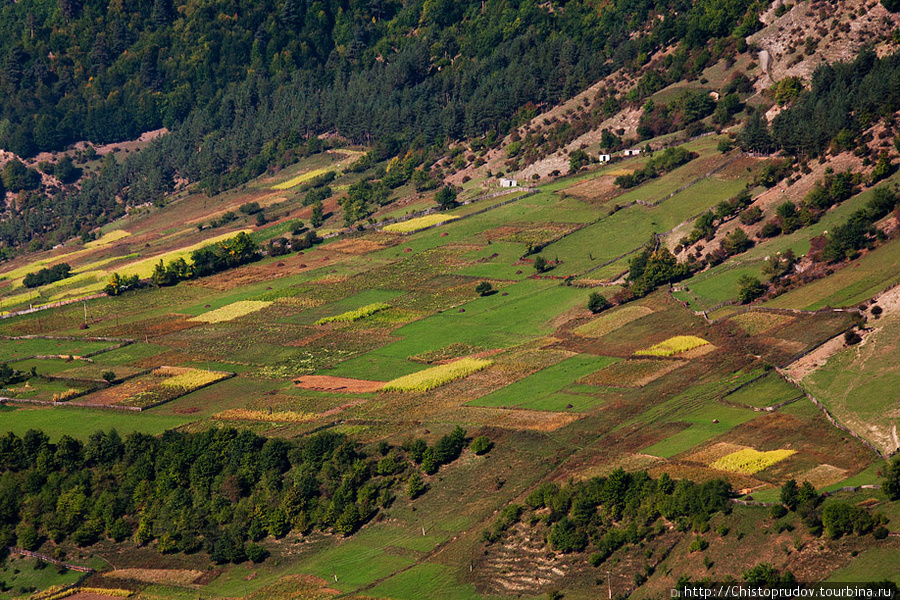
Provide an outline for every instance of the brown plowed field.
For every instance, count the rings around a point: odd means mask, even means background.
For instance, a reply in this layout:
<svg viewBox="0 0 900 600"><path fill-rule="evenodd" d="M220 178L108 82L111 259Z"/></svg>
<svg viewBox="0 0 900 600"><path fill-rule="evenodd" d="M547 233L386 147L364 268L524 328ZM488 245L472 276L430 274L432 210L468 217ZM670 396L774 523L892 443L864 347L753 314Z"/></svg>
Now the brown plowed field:
<svg viewBox="0 0 900 600"><path fill-rule="evenodd" d="M349 378L329 376L313 376L300 377L294 381L297 386L304 389L319 391L344 392L355 393L369 393L378 391L384 386L384 382L364 380Z"/></svg>

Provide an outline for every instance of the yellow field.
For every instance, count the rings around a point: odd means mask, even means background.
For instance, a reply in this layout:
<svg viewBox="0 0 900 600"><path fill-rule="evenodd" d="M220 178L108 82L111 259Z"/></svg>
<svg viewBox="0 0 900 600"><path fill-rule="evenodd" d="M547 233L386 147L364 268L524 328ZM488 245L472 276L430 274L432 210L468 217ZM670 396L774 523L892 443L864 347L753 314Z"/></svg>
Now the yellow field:
<svg viewBox="0 0 900 600"><path fill-rule="evenodd" d="M104 234L104 235L97 239L84 244L85 248L92 249L105 246L130 236L132 233L122 230L114 230Z"/></svg>
<svg viewBox="0 0 900 600"><path fill-rule="evenodd" d="M292 411L271 411L256 410L237 408L239 409L231 409L215 414L212 418L219 420L240 420L249 421L272 422L297 423L312 420L315 416L315 414Z"/></svg>
<svg viewBox="0 0 900 600"><path fill-rule="evenodd" d="M114 256L89 263L78 268L78 273L85 273L89 271L96 270L103 266L116 261L137 258L141 255L136 252L130 254L119 256Z"/></svg>
<svg viewBox="0 0 900 600"><path fill-rule="evenodd" d="M249 234L253 231L249 229L226 233L180 249L157 255L114 269L114 271L119 273L122 277L134 275L138 275L141 278L147 278L151 276L157 263L162 259L166 264L179 258L188 259L192 252L201 248L232 238L241 232ZM112 274L112 272L100 272L102 277L106 277Z"/></svg>
<svg viewBox="0 0 900 600"><path fill-rule="evenodd" d="M459 218L458 216L442 214L432 214L406 221L389 225L384 227L383 231L391 233L408 233L420 230L425 228L454 220Z"/></svg>
<svg viewBox="0 0 900 600"><path fill-rule="evenodd" d="M98 268L115 260L139 255L134 254L124 257L105 259L88 265L75 275L69 278L43 286L44 291L66 286L65 290L47 297L43 296L36 290L0 299L0 306L11 307L26 303L32 303L36 306L55 302L66 299L85 297L99 292L103 290L109 277L116 271L123 276L137 275L141 278L149 278L160 259L167 263L181 258L188 259L193 251L231 238L241 232L233 232L220 235L186 247L140 260L108 270ZM21 278L29 272L33 272L47 264L60 262L64 259L82 254L91 250L80 250L75 252L48 259L36 261L0 276L0 278ZM72 285L81 282L85 284L77 287ZM249 234L252 230L246 229L241 231Z"/></svg>
<svg viewBox="0 0 900 600"><path fill-rule="evenodd" d="M350 311L334 316L322 318L315 322L316 326L334 322L351 322L362 319L376 313L390 308L390 304L380 303L375 303Z"/></svg>
<svg viewBox="0 0 900 600"><path fill-rule="evenodd" d="M796 450L776 450L765 452L760 452L750 447L727 455L711 463L710 467L714 469L749 475L759 472L795 454Z"/></svg>
<svg viewBox="0 0 900 600"><path fill-rule="evenodd" d="M491 365L494 361L469 358L464 358L454 362L434 367L393 380L385 384L383 391L397 391L424 392L441 386L452 381L466 377Z"/></svg>
<svg viewBox="0 0 900 600"><path fill-rule="evenodd" d="M332 168L322 168L304 173L284 182L272 186L272 190L287 190L326 173L332 170Z"/></svg>
<svg viewBox="0 0 900 600"><path fill-rule="evenodd" d="M33 261L21 267L9 271L5 273L0 273L0 279L9 279L13 280L22 278L29 273L36 272L47 265L61 263L71 259L87 252L86 250L80 250L68 253L49 258L45 258Z"/></svg>
<svg viewBox="0 0 900 600"><path fill-rule="evenodd" d="M230 321L235 319L260 310L274 303L267 301L247 301L239 301L194 317L189 320L194 322L215 323Z"/></svg>
<svg viewBox="0 0 900 600"><path fill-rule="evenodd" d="M225 378L228 374L217 371L208 371L200 369L172 367L161 367L153 371L153 376L166 377L160 384L163 387L169 387L189 389L196 389Z"/></svg>
<svg viewBox="0 0 900 600"><path fill-rule="evenodd" d="M648 349L639 350L634 353L637 355L654 356L667 357L699 347L709 344L709 342L696 336L675 336L655 345Z"/></svg>

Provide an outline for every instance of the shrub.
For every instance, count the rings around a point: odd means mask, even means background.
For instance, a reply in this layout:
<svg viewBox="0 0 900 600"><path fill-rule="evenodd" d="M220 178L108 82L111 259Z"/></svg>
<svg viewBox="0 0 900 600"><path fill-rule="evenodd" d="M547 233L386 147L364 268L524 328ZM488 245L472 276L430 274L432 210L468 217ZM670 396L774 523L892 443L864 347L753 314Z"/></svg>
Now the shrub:
<svg viewBox="0 0 900 600"><path fill-rule="evenodd" d="M740 222L745 225L751 225L756 223L762 219L762 210L758 207L754 206L746 209L740 213L739 218Z"/></svg>
<svg viewBox="0 0 900 600"><path fill-rule="evenodd" d="M857 332L852 330L849 330L844 333L844 341L846 345L851 346L860 343L862 339Z"/></svg>
<svg viewBox="0 0 900 600"><path fill-rule="evenodd" d="M69 277L72 269L68 263L61 263L50 267L41 269L34 273L28 273L23 280L23 285L28 288L32 288L37 287L58 281Z"/></svg>
<svg viewBox="0 0 900 600"><path fill-rule="evenodd" d="M689 552L693 553L705 551L709 546L709 542L703 538L698 535L692 542L689 547Z"/></svg>
<svg viewBox="0 0 900 600"><path fill-rule="evenodd" d="M416 471L407 479L406 494L411 500L416 498L426 491L426 486L418 472Z"/></svg>
<svg viewBox="0 0 900 600"><path fill-rule="evenodd" d="M747 275L743 275L738 280L739 287L738 294L738 299L741 304L747 304L752 302L765 294L767 290L764 284L757 278Z"/></svg>
<svg viewBox="0 0 900 600"><path fill-rule="evenodd" d="M564 517L552 526L548 539L552 549L565 553L580 551L584 549L587 545L588 540L586 534L576 527L575 523L566 517Z"/></svg>
<svg viewBox="0 0 900 600"><path fill-rule="evenodd" d="M601 312L610 306L609 302L603 295L598 292L592 292L589 296L587 307L592 313L596 314Z"/></svg>
<svg viewBox="0 0 900 600"><path fill-rule="evenodd" d="M476 285L475 290L480 296L485 296L489 294L493 291L493 287L490 283L486 281L482 281Z"/></svg>
<svg viewBox="0 0 900 600"><path fill-rule="evenodd" d="M255 202L250 202L240 205L239 210L242 213L246 215L251 215L259 213L263 210L262 209L259 203L254 201Z"/></svg>
<svg viewBox="0 0 900 600"><path fill-rule="evenodd" d="M900 456L894 458L886 470L884 479L882 483L882 489L888 498L892 501L900 500Z"/></svg>
<svg viewBox="0 0 900 600"><path fill-rule="evenodd" d="M493 448L493 444L487 436L479 436L472 441L471 447L472 451L477 455L482 455L487 453Z"/></svg>
<svg viewBox="0 0 900 600"><path fill-rule="evenodd" d="M248 559L255 563L261 563L269 556L269 552L261 545L254 543L247 544L246 553Z"/></svg>

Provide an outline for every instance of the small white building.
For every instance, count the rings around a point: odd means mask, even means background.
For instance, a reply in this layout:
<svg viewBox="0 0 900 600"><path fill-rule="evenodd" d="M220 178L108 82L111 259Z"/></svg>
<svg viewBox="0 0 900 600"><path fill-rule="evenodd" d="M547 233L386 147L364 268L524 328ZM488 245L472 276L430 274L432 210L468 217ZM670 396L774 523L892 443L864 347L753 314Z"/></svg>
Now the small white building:
<svg viewBox="0 0 900 600"><path fill-rule="evenodd" d="M510 188L518 186L518 181L514 179L500 178L500 188Z"/></svg>
<svg viewBox="0 0 900 600"><path fill-rule="evenodd" d="M625 149L623 153L626 157L639 155L641 153L641 149Z"/></svg>
<svg viewBox="0 0 900 600"><path fill-rule="evenodd" d="M601 163L605 163L610 161L612 157L608 154L599 154L598 157L598 161Z"/></svg>

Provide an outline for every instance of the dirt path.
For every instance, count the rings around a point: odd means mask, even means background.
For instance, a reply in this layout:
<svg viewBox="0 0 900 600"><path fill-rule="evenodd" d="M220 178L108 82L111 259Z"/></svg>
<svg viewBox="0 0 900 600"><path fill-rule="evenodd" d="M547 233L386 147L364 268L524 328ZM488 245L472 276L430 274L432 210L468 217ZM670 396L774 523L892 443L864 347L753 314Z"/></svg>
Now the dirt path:
<svg viewBox="0 0 900 600"><path fill-rule="evenodd" d="M794 381L799 382L817 369L825 365L829 358L846 346L842 334L827 341L816 349L800 358L783 369L784 374Z"/></svg>

